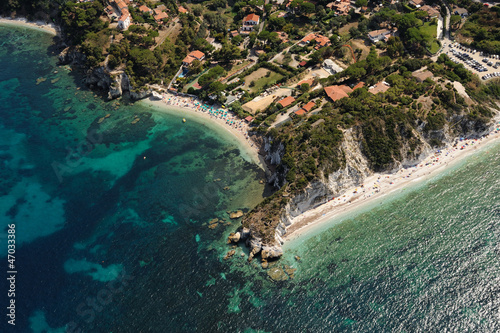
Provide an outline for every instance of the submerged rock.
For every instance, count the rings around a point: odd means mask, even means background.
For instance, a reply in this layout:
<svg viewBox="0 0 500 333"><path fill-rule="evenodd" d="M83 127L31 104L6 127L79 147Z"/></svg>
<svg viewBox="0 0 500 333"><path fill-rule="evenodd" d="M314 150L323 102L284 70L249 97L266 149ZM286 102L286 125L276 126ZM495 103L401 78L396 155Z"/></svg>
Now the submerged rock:
<svg viewBox="0 0 500 333"><path fill-rule="evenodd" d="M276 282L283 281L285 281L289 279L288 275L285 272L282 267L274 267L270 269L269 269L267 273L270 279Z"/></svg>
<svg viewBox="0 0 500 333"><path fill-rule="evenodd" d="M242 217L244 215L243 211L239 210L235 212L232 212L230 215L231 220L232 219L236 219Z"/></svg>
<svg viewBox="0 0 500 333"><path fill-rule="evenodd" d="M226 255L225 255L223 259L226 260L230 258L234 255L236 251L235 250L232 250L228 251Z"/></svg>

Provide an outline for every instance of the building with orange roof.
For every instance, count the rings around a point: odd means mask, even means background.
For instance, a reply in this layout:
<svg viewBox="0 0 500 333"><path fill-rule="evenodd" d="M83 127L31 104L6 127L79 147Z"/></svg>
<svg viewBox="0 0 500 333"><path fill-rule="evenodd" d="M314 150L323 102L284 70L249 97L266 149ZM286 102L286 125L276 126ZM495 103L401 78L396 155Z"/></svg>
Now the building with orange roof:
<svg viewBox="0 0 500 333"><path fill-rule="evenodd" d="M390 37L394 36L396 29L392 30L386 29L379 29L381 30L377 30L369 32L368 35L369 39L374 43L381 41L387 41Z"/></svg>
<svg viewBox="0 0 500 333"><path fill-rule="evenodd" d="M332 86L326 87L324 88L325 92L329 98L333 101L336 101L341 99L345 97L349 97L348 93L351 93L353 90L349 87L345 85L334 85Z"/></svg>
<svg viewBox="0 0 500 333"><path fill-rule="evenodd" d="M189 66L194 60L198 60L201 61L205 58L205 54L202 52L198 50L197 50L190 52L184 59L182 63L183 63L184 66Z"/></svg>
<svg viewBox="0 0 500 333"><path fill-rule="evenodd" d="M381 92L386 92L390 87L390 86L387 82L383 81L381 81L370 87L368 91L373 94L377 94Z"/></svg>
<svg viewBox="0 0 500 333"><path fill-rule="evenodd" d="M149 14L152 14L153 12L150 8L144 5L142 5L137 9L140 9L138 10L144 14L147 13Z"/></svg>
<svg viewBox="0 0 500 333"><path fill-rule="evenodd" d="M295 98L291 96L288 96L279 101L277 104L279 104L283 107L286 107L292 104L295 100Z"/></svg>
<svg viewBox="0 0 500 333"><path fill-rule="evenodd" d="M428 5L425 5L421 7L418 9L424 11L427 13L427 19L439 18L441 16L439 10Z"/></svg>
<svg viewBox="0 0 500 333"><path fill-rule="evenodd" d="M243 31L253 31L254 27L260 23L260 19L259 15L253 14L248 14L243 20L242 32Z"/></svg>
<svg viewBox="0 0 500 333"><path fill-rule="evenodd" d="M128 10L129 9L123 9L121 12L122 14L118 20L118 28L122 30L127 30L130 25L131 21L131 16Z"/></svg>
<svg viewBox="0 0 500 333"><path fill-rule="evenodd" d="M334 10L337 15L344 15L342 16L348 15L349 12L351 8L351 5L349 0L341 0L343 1L338 1L329 3L325 6L330 10Z"/></svg>
<svg viewBox="0 0 500 333"><path fill-rule="evenodd" d="M128 10L128 5L126 4L130 2L127 0L126 1L122 0L117 0L115 1L111 1L109 6L105 9L108 11L112 10L111 4L112 5L117 9L117 10L119 14L118 23L118 28L122 30L127 30L132 21L131 15L130 14Z"/></svg>
<svg viewBox="0 0 500 333"><path fill-rule="evenodd" d="M298 116L301 116L307 114L307 111L303 109L300 109L294 112L294 114Z"/></svg>
<svg viewBox="0 0 500 333"><path fill-rule="evenodd" d="M322 35L317 33L310 33L310 34L304 37L299 44L300 46L304 46L309 44L313 42L314 41L316 45L315 44L315 49L317 49L331 45L331 43L328 37Z"/></svg>
<svg viewBox="0 0 500 333"><path fill-rule="evenodd" d="M365 86L365 83L361 81L362 82L360 82L353 87L353 90L355 90L359 88L361 88Z"/></svg>
<svg viewBox="0 0 500 333"><path fill-rule="evenodd" d="M112 5L113 3L120 12L121 13L123 9L127 9L128 11L128 7L126 3L122 0L116 0L118 1L114 1L113 0Z"/></svg>
<svg viewBox="0 0 500 333"><path fill-rule="evenodd" d="M188 10L182 6L179 6L178 8L178 12L180 13L187 14L188 12Z"/></svg>
<svg viewBox="0 0 500 333"><path fill-rule="evenodd" d="M168 14L164 12L161 11L158 13L157 14L155 10L156 15L155 13L154 17L155 21L160 24L162 24L164 19L168 18Z"/></svg>
<svg viewBox="0 0 500 333"><path fill-rule="evenodd" d="M310 101L301 108L303 109L307 112L311 111L311 109L315 106L315 102L314 101Z"/></svg>

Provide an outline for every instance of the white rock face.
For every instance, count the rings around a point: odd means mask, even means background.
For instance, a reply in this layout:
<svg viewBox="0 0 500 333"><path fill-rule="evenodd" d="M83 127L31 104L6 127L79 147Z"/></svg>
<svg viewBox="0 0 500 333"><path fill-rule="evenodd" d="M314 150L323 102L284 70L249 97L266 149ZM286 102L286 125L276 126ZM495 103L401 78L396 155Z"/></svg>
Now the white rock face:
<svg viewBox="0 0 500 333"><path fill-rule="evenodd" d="M278 226L277 233L282 237L286 232L285 227L292 225L294 218L313 208L325 203L334 196L338 196L348 189L362 184L365 178L372 174L369 168L367 159L364 156L361 151L360 141L352 128L344 132L344 139L341 145L341 149L345 156L346 163L344 167L328 175L324 175L318 180L310 183L303 192L293 197L287 205L282 216L282 226Z"/></svg>
<svg viewBox="0 0 500 333"><path fill-rule="evenodd" d="M109 88L108 98L110 99L114 99L119 97L122 96L124 91L130 91L130 82L128 77L124 72L120 72L113 75L114 79Z"/></svg>
<svg viewBox="0 0 500 333"><path fill-rule="evenodd" d="M279 246L263 246L261 254L262 259L267 259L278 258L282 256L283 255L283 251L281 247Z"/></svg>

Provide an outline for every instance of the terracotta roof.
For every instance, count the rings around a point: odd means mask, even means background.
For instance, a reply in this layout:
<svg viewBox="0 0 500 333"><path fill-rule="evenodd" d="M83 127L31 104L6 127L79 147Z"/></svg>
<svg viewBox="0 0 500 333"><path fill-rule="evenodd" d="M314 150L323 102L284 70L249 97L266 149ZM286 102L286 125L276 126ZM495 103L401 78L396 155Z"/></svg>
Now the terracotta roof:
<svg viewBox="0 0 500 333"><path fill-rule="evenodd" d="M194 60L201 60L205 55L203 52L196 50L191 52L183 59L183 63L191 64Z"/></svg>
<svg viewBox="0 0 500 333"><path fill-rule="evenodd" d="M359 88L361 88L365 86L365 83L361 81L362 82L360 82L353 87L353 90L355 90Z"/></svg>
<svg viewBox="0 0 500 333"><path fill-rule="evenodd" d="M390 87L387 83L386 85L383 81L380 81L373 86L369 88L369 92L370 92L373 94L378 94L378 93L387 91Z"/></svg>
<svg viewBox="0 0 500 333"><path fill-rule="evenodd" d="M205 55L204 53L198 50L197 50L190 52L188 56L194 57L195 58L199 60L203 58Z"/></svg>
<svg viewBox="0 0 500 333"><path fill-rule="evenodd" d="M308 43L314 40L315 41L317 45L314 47L318 49L320 48L323 47L330 45L330 41L329 38L320 34L314 33L310 33L310 34L304 37L301 41L301 43Z"/></svg>
<svg viewBox="0 0 500 333"><path fill-rule="evenodd" d="M294 112L295 114L301 116L299 115L303 115L307 114L307 111L303 109L299 109L301 110L298 110Z"/></svg>
<svg viewBox="0 0 500 333"><path fill-rule="evenodd" d="M168 14L164 12L160 12L160 13L154 16L154 18L156 21L160 21L166 18L168 18Z"/></svg>
<svg viewBox="0 0 500 333"><path fill-rule="evenodd" d="M122 15L120 16L119 21L124 21L128 18L130 17L130 13L129 13L128 9L123 9L122 11Z"/></svg>
<svg viewBox="0 0 500 333"><path fill-rule="evenodd" d="M251 21L255 21L258 22L260 18L258 15L254 14L250 14L246 16L243 20L243 22Z"/></svg>
<svg viewBox="0 0 500 333"><path fill-rule="evenodd" d="M286 107L292 104L295 100L295 98L291 96L289 96L279 101L278 104L283 105L281 106Z"/></svg>
<svg viewBox="0 0 500 333"><path fill-rule="evenodd" d="M308 63L305 61L303 61L299 63L299 66L303 67L304 66Z"/></svg>
<svg viewBox="0 0 500 333"><path fill-rule="evenodd" d="M419 8L419 9L423 11L427 12L428 15L432 17L433 16L439 16L440 14L440 12L434 8L428 5L425 5Z"/></svg>
<svg viewBox="0 0 500 333"><path fill-rule="evenodd" d="M192 57L188 55L188 56L185 57L182 62L185 63L190 64L195 60L197 59L193 57Z"/></svg>
<svg viewBox="0 0 500 333"><path fill-rule="evenodd" d="M311 40L315 39L315 35L316 34L312 33L308 35L303 38L301 42L302 42L306 43L311 41Z"/></svg>
<svg viewBox="0 0 500 333"><path fill-rule="evenodd" d="M178 9L179 12L182 13L188 13L188 10L182 6L179 6Z"/></svg>
<svg viewBox="0 0 500 333"><path fill-rule="evenodd" d="M336 101L342 98L347 97L348 97L348 93L352 92L352 89L345 85L335 85L333 86L325 87L324 89L327 95L332 101Z"/></svg>
<svg viewBox="0 0 500 333"><path fill-rule="evenodd" d="M237 30L233 30L235 31L231 31L230 33L232 37L234 37L240 34L239 33Z"/></svg>
<svg viewBox="0 0 500 333"><path fill-rule="evenodd" d="M145 12L151 12L151 9L144 5L141 5L139 8L140 11Z"/></svg>
<svg viewBox="0 0 500 333"><path fill-rule="evenodd" d="M116 5L120 11L121 11L126 8L127 8L127 6L124 1L120 0L119 0L115 2Z"/></svg>
<svg viewBox="0 0 500 333"><path fill-rule="evenodd" d="M302 108L308 112L315 106L315 102L311 101L309 102L302 107Z"/></svg>
<svg viewBox="0 0 500 333"><path fill-rule="evenodd" d="M368 34L370 37L374 37L378 36L382 34L387 34L391 33L391 31L387 29L379 29L381 30L377 30L369 32Z"/></svg>
<svg viewBox="0 0 500 333"><path fill-rule="evenodd" d="M254 119L253 118L252 116L248 116L244 119L248 122L250 122Z"/></svg>

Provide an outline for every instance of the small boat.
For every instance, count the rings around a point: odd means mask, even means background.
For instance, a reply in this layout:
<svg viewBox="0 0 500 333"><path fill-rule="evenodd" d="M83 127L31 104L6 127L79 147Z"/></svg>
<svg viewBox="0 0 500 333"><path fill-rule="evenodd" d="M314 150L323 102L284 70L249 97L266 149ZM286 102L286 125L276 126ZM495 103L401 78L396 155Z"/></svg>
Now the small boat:
<svg viewBox="0 0 500 333"><path fill-rule="evenodd" d="M182 120L184 124L186 121L186 119L184 118Z"/></svg>

